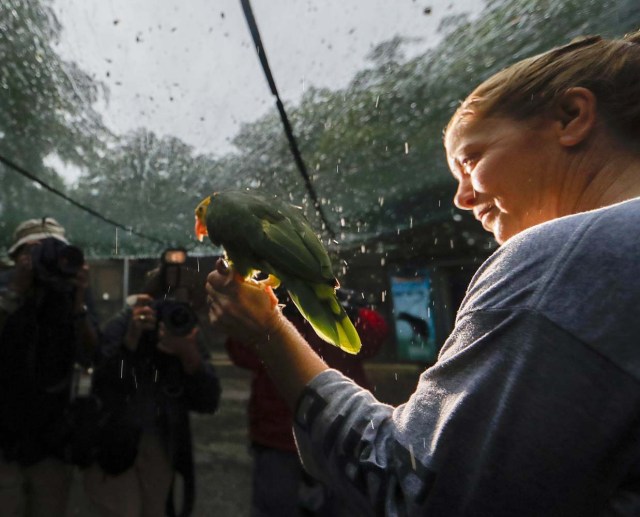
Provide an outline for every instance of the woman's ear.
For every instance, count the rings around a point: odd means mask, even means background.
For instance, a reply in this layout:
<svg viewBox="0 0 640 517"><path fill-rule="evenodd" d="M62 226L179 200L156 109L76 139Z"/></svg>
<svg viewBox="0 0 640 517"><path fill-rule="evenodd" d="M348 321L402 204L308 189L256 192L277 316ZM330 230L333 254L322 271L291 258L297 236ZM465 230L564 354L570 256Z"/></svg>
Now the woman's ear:
<svg viewBox="0 0 640 517"><path fill-rule="evenodd" d="M560 97L556 109L556 116L558 132L558 137L560 144L567 147L571 147L579 144L587 138L595 126L597 113L596 112L597 101L592 91L583 87L573 87L564 92Z"/></svg>

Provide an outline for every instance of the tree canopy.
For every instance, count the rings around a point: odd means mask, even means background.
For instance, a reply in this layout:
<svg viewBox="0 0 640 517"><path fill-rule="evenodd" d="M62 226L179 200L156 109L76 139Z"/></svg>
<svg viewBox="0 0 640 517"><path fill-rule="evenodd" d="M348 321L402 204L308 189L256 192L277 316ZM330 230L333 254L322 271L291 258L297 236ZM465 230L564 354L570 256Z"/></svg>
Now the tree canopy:
<svg viewBox="0 0 640 517"><path fill-rule="evenodd" d="M621 35L640 26L640 7L631 0L488 0L478 17L459 15L442 20L439 43L423 54L407 59L403 54L406 43L400 36L378 46L370 54L369 66L358 72L344 89L309 88L299 103L286 107L306 165L336 236L338 251L392 253L400 247L426 256L470 252L491 248L492 242L475 221L451 207L454 185L443 156L442 131L454 109L474 85L510 63L585 34ZM219 156L203 155L173 136L160 137L145 127L125 135L111 135L105 128L94 104L108 93L101 84L56 54L55 43L62 29L47 0L9 0L0 7L0 132L0 153L102 214L165 242L204 252L211 248L193 241L193 208L206 194L228 188L256 188L303 205L314 228L328 240L295 166L275 108L259 119L244 125L233 140L235 151ZM1 165L3 187L0 200L3 247L9 245L12 227L27 216L54 215L67 227L71 237L92 256L159 253L159 244L119 231L58 199ZM75 165L84 171L76 184L68 188L54 168L56 161Z"/></svg>

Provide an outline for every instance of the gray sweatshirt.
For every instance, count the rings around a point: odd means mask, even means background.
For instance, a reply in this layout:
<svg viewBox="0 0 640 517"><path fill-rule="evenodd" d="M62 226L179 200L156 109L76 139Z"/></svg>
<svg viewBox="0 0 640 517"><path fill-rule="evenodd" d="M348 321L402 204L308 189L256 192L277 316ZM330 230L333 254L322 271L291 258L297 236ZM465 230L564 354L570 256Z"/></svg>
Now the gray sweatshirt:
<svg viewBox="0 0 640 517"><path fill-rule="evenodd" d="M457 316L455 327L442 349L437 363L422 374L415 392L406 403L396 408L382 403L333 369L314 377L299 400L294 428L304 466L343 496L355 515L506 516L523 517L640 515L640 198L625 203L540 224L510 239L483 264L472 281Z"/></svg>

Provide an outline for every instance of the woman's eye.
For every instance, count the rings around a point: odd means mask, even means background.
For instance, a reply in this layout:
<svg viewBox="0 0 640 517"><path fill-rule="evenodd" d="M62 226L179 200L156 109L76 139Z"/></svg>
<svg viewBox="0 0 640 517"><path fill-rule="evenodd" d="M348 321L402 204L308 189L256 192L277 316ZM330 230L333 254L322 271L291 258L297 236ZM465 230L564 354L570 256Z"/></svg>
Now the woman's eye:
<svg viewBox="0 0 640 517"><path fill-rule="evenodd" d="M467 158L461 161L461 163L463 172L468 175L471 174L471 173L476 162L475 159Z"/></svg>

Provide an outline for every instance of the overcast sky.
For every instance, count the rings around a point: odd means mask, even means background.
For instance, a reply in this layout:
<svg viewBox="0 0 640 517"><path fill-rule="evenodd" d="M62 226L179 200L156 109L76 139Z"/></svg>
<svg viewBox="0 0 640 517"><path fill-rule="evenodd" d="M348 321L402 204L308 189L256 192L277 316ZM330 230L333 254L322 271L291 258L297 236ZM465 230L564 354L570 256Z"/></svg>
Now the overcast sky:
<svg viewBox="0 0 640 517"><path fill-rule="evenodd" d="M160 135L171 134L194 146L199 151L221 155L231 150L230 142L242 122L254 120L265 113L274 103L255 52L239 0L54 0L54 8L64 29L58 49L64 58L75 61L87 72L107 85L110 95L107 103L99 107L108 126L118 134L140 127L147 127ZM296 102L309 84L336 89L345 86L357 71L366 65L366 56L373 47L397 34L416 39L409 51L418 52L438 42L437 27L442 16L463 12L477 13L483 4L480 0L253 0L252 6L277 86L285 103Z"/></svg>

